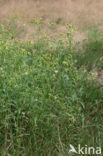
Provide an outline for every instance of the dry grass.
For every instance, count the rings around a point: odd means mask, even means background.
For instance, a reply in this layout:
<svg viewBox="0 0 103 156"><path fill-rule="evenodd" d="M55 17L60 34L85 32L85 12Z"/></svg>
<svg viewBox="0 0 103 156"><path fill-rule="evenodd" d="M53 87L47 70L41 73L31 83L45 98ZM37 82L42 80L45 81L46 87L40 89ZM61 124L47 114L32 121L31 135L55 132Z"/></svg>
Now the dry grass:
<svg viewBox="0 0 103 156"><path fill-rule="evenodd" d="M85 25L86 26L91 25L89 24L95 25L93 24L98 25L102 24L103 18L102 14L103 6L103 1L101 0L44 0L17 0L19 1L13 0L1 0L0 3L1 3L0 12L0 20L4 20L5 19L9 16L11 16L15 13L17 13L21 15L24 15L27 20L34 17L43 17L47 22L51 20L56 20L59 18L60 18L64 21L62 22L72 22L79 26L80 27Z"/></svg>
<svg viewBox="0 0 103 156"><path fill-rule="evenodd" d="M85 36L83 32L86 32L88 29L88 27L92 27L96 26L97 27L102 31L103 16L102 15L103 5L103 1L101 0L44 0L0 0L0 20L1 22L5 22L8 18L8 17L12 17L15 15L21 17L21 21L19 17L19 24L21 24L25 23L27 26L28 29L26 38L24 39L28 39L32 34L36 32L36 30L35 26L30 23L30 20L36 17L39 18L43 18L45 26L42 30L42 31L50 34L51 32L51 30L48 27L48 23L51 22L56 22L57 24L55 29L53 30L52 31L52 33L65 33L66 31L65 24L68 23L73 23L78 29L79 31L80 32L75 35L75 40L82 40L84 37Z"/></svg>

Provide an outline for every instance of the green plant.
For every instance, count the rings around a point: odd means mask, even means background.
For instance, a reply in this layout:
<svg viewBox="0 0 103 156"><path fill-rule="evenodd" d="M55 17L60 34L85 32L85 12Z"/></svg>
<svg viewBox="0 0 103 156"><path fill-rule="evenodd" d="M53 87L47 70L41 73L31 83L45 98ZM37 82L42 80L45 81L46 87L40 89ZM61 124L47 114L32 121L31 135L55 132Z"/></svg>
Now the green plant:
<svg viewBox="0 0 103 156"><path fill-rule="evenodd" d="M21 38L19 37L25 36L26 32L26 25L25 24L22 26L18 26L18 24L17 19L15 14L15 16L9 19L7 24L5 26L6 34L8 30L8 37L11 32L12 38L12 39L17 38Z"/></svg>
<svg viewBox="0 0 103 156"><path fill-rule="evenodd" d="M101 62L103 55L103 39L102 34L101 34L96 30L94 30L88 34L88 39L83 41L85 42L82 43L82 52L78 50L80 52L75 53L74 51L74 59L77 60L77 66L79 67L83 66L88 70L90 71L91 70L95 68L99 69L100 71L102 68L102 60Z"/></svg>
<svg viewBox="0 0 103 156"><path fill-rule="evenodd" d="M69 155L69 145L70 143L76 146L80 143L85 144L93 144L102 146L102 130L101 126L97 127L102 121L102 103L103 99L102 94L102 88L95 83L88 79L89 75L88 73L81 70L77 70L72 58L72 26L68 26L67 40L50 41L45 37L40 38L34 43L30 41L20 43L20 42L16 40L12 40L12 32L10 33L1 24L0 39L0 107L0 155L29 155L33 156L48 155L53 156L64 155ZM86 135L91 131L93 138L89 141L90 136ZM96 126L92 128L94 122Z"/></svg>
<svg viewBox="0 0 103 156"><path fill-rule="evenodd" d="M30 21L30 22L32 25L36 25L37 27L37 33L39 33L44 23L43 18L38 19L36 18L32 18Z"/></svg>

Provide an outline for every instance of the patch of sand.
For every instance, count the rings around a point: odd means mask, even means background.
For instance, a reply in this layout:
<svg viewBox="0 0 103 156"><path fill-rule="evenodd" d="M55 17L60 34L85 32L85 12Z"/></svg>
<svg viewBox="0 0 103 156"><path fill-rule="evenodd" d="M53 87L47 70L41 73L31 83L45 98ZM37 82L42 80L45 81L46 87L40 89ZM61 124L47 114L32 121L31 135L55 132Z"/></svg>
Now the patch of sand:
<svg viewBox="0 0 103 156"><path fill-rule="evenodd" d="M71 22L75 24L79 27L83 26L88 27L88 25L99 25L103 23L103 0L44 0L46 1L42 0L0 0L0 20L3 20L16 13L20 15L24 15L26 21L34 17L42 17L46 20L44 21L55 21L59 19L57 18L61 18L62 22Z"/></svg>

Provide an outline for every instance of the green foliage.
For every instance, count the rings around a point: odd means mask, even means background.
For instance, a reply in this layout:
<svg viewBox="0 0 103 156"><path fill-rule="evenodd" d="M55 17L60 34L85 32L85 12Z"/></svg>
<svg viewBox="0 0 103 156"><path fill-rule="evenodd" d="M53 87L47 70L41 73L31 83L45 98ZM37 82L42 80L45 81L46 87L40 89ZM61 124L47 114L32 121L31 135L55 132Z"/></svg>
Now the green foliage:
<svg viewBox="0 0 103 156"><path fill-rule="evenodd" d="M37 32L39 33L42 28L44 23L43 18L38 19L36 18L32 18L30 21L31 24L37 27Z"/></svg>
<svg viewBox="0 0 103 156"><path fill-rule="evenodd" d="M74 59L78 60L77 61L77 66L79 67L83 66L88 70L90 71L91 70L94 68L96 68L100 70L103 68L103 38L102 34L101 34L96 30L94 30L88 34L88 38L85 40L84 41L82 44L83 44L82 51L81 53L81 49L78 53L74 53Z"/></svg>
<svg viewBox="0 0 103 156"><path fill-rule="evenodd" d="M25 24L22 26L18 25L18 23L16 17L16 16L9 18L7 25L6 23L5 29L3 28L2 30L1 28L1 32L3 32L3 29L4 29L5 36L6 37L9 37L13 39L15 38L19 38L25 36L26 30L26 25ZM4 27L3 25L2 27ZM8 36L7 35L8 33Z"/></svg>
<svg viewBox="0 0 103 156"><path fill-rule="evenodd" d="M72 58L71 38L70 31L67 35L69 40L65 43L63 40L57 41L50 41L46 38L40 38L37 42L33 43L30 41L23 43L21 43L16 40L12 40L12 33L10 33L1 26L0 41L0 108L0 149L1 155L26 155L37 156L46 155L55 156L60 154L63 155L69 155L68 150L70 143L76 145L81 142L85 144L89 143L89 137L85 138L90 128L85 128L88 124L87 120L90 115L91 121L89 121L89 126L93 122L101 121L101 117L102 101L103 100L101 92L100 87L95 88L95 86L91 84L91 82L88 83L88 73L84 73L81 71L77 71ZM90 114L95 108L98 115L95 119L95 113L93 117ZM97 129L100 131L96 132L97 136L97 141L101 139L98 137L98 133L102 136L101 128L100 130L98 126ZM96 144L93 139L91 143ZM99 141L100 145L103 144Z"/></svg>

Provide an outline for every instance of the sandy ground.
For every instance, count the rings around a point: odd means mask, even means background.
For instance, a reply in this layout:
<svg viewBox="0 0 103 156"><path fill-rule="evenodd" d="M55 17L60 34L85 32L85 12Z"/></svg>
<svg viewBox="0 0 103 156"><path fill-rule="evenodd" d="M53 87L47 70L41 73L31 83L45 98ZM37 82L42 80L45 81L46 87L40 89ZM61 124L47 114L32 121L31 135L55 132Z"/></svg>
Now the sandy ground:
<svg viewBox="0 0 103 156"><path fill-rule="evenodd" d="M31 24L32 19L36 17L37 18L43 18L46 27L46 31L48 31L49 31L50 28L47 30L48 27L48 23L53 22L57 24L56 27L57 28L53 31L56 32L65 33L66 29L65 28L65 24L68 23L72 23L77 27L79 31L83 30L88 30L89 26L90 27L98 26L102 31L103 25L102 27L103 21L103 0L0 0L0 21L1 23L5 21L9 18L14 17L12 16L21 17L22 24L23 23L28 24L28 34L32 34L33 31L35 31L33 24ZM79 33L76 38L82 38L82 35Z"/></svg>
<svg viewBox="0 0 103 156"><path fill-rule="evenodd" d="M71 21L78 24L89 24L87 23L94 24L100 24L103 19L103 0L0 0L1 5L0 8L0 19L10 16L15 13L17 13L22 14L28 18L32 18L36 16L43 17L47 20L48 19L56 19L60 18L65 20L67 21Z"/></svg>

